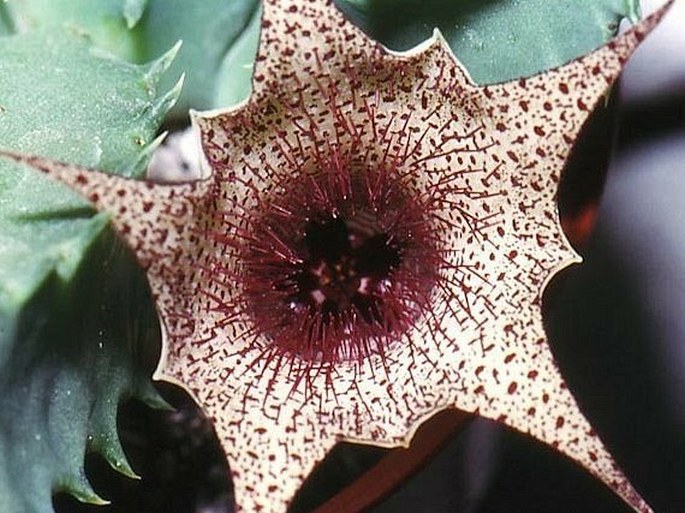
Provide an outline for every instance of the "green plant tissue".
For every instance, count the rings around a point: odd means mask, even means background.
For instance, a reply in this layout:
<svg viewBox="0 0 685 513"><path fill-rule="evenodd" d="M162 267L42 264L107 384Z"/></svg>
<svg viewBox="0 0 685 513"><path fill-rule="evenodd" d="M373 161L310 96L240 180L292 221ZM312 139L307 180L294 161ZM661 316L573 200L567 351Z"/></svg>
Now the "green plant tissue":
<svg viewBox="0 0 685 513"><path fill-rule="evenodd" d="M111 235L106 216L95 214L86 201L34 171L0 160L0 512L34 513L51 511L51 492L58 490L68 491L84 501L99 502L84 476L83 459L87 447L99 451L118 471L133 475L117 439L116 418L118 403L126 396L137 396L151 403L160 404L140 361L144 350L158 343L159 333L154 309L142 274L131 257ZM0 144L4 149L33 153L139 177L159 126L178 93L177 89L159 95L157 83L173 57L173 51L145 66L132 65L106 55L82 37L41 30L0 38Z"/></svg>

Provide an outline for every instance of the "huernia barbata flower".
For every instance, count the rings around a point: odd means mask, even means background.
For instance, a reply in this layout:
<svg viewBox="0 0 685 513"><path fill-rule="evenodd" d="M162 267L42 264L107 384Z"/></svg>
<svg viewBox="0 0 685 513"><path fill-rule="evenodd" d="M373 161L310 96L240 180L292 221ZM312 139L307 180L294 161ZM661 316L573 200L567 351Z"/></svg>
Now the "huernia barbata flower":
<svg viewBox="0 0 685 513"><path fill-rule="evenodd" d="M539 439L584 466L640 513L652 511L627 480L578 408L556 367L543 330L540 305L543 288L556 272L578 259L561 231L555 198L561 171L583 123L614 82L630 54L666 11L667 6L597 51L557 69L530 78L484 87L474 85L437 32L431 40L407 53L391 53L356 30L327 0L265 0L260 44L249 101L233 109L195 116L210 176L194 183L171 185L129 180L34 157L8 154L78 189L99 209L112 213L112 223L146 268L165 331L165 347L156 377L184 385L212 418L231 467L239 511L283 512L304 478L337 442L344 440L388 446L407 444L423 420L450 406L496 420Z"/></svg>

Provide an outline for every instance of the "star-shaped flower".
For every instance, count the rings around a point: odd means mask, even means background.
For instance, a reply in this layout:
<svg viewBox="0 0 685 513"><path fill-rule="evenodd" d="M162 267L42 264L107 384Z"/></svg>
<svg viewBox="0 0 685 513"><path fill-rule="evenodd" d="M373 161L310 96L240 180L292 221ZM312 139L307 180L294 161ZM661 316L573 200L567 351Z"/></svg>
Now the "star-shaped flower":
<svg viewBox="0 0 685 513"><path fill-rule="evenodd" d="M666 11L666 7L599 50L562 67L531 78L486 87L475 86L437 32L431 40L408 53L390 53L347 22L328 0L266 0L251 98L241 107L195 117L210 173L205 180L175 186L133 181L29 156L11 155L80 190L97 208L112 213L114 225L146 269L165 331L164 353L156 377L186 386L213 420L231 466L239 511L283 512L305 477L336 443L343 440L389 446L408 444L420 423L443 408L454 407L499 421L541 440L584 466L640 513L651 511L617 466L581 412L558 371L543 330L540 307L542 290L556 272L579 259L562 234L555 200L560 173L583 123L619 74L627 58Z"/></svg>

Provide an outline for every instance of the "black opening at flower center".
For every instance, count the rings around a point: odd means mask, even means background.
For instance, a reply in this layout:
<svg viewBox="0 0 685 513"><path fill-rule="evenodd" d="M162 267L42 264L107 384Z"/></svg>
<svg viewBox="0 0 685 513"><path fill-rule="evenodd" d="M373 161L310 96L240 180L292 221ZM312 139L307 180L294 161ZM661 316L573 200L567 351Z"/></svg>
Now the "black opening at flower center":
<svg viewBox="0 0 685 513"><path fill-rule="evenodd" d="M392 272L401 264L401 248L391 242L388 234L380 232L372 216L358 215L346 220L340 217L332 217L322 221L310 222L307 226L303 243L306 257L294 279L297 291L289 298L296 310L303 306L320 311L323 315L323 320L329 322L331 317L354 313L366 322L384 322L379 303L384 292L389 286Z"/></svg>

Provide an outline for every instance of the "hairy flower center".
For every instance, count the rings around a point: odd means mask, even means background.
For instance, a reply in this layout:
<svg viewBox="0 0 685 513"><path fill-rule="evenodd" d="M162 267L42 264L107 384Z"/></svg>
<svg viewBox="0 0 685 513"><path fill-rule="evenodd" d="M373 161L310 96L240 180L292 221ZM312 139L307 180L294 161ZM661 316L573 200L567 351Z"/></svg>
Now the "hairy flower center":
<svg viewBox="0 0 685 513"><path fill-rule="evenodd" d="M270 348L312 362L333 363L383 353L388 344L401 338L413 327L428 305L432 288L437 279L440 258L427 209L417 194L392 173L340 165L314 174L303 174L289 180L260 199L259 213L251 222L242 260L244 275L243 293L247 310L254 323L255 331L264 336Z"/></svg>

